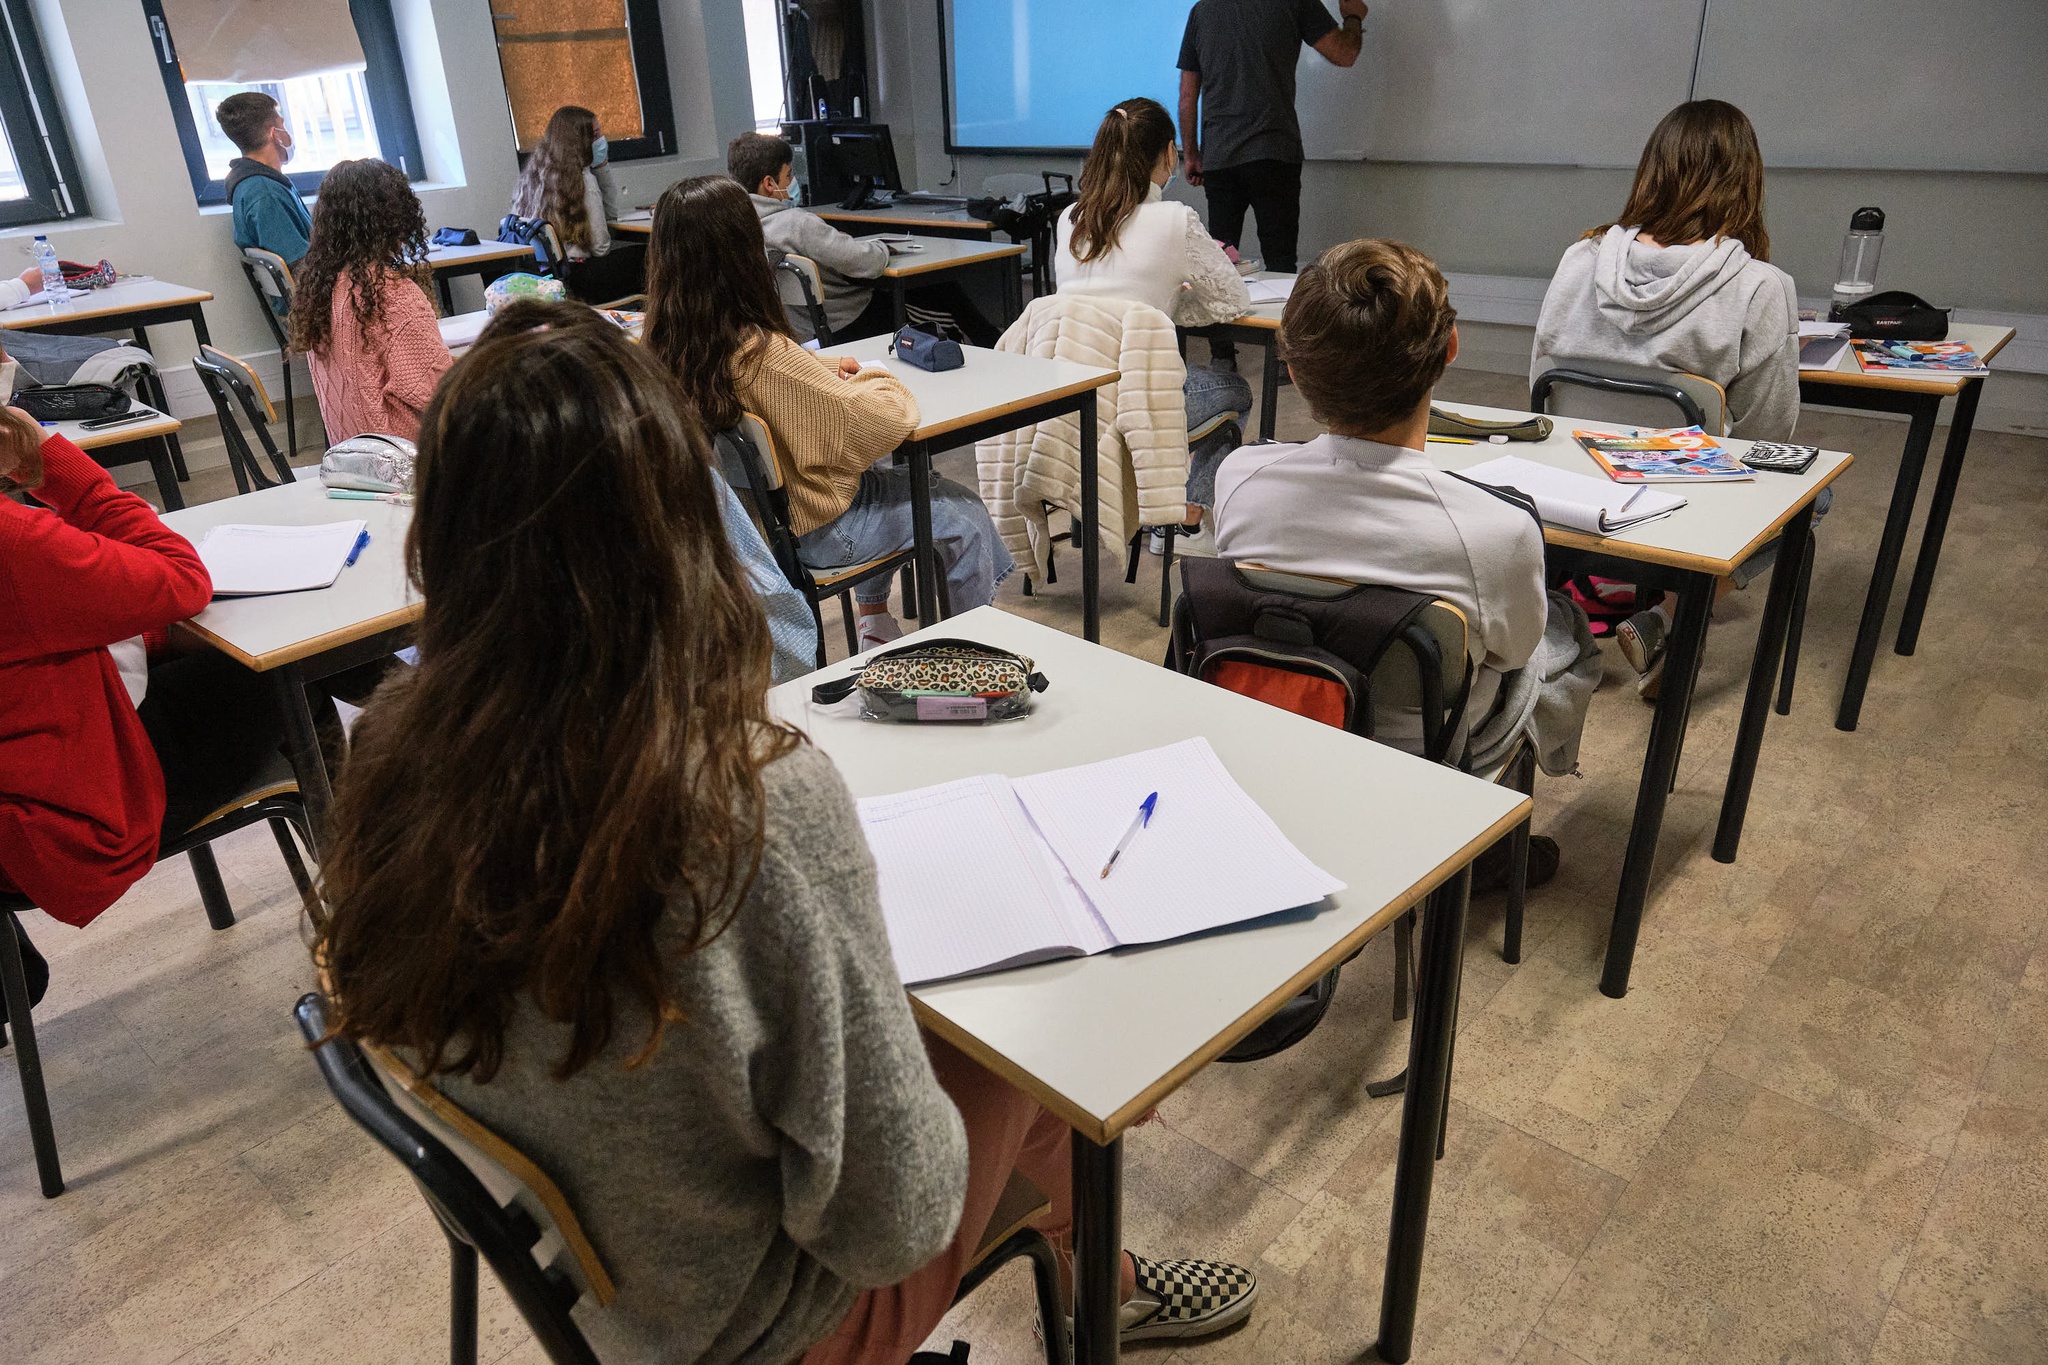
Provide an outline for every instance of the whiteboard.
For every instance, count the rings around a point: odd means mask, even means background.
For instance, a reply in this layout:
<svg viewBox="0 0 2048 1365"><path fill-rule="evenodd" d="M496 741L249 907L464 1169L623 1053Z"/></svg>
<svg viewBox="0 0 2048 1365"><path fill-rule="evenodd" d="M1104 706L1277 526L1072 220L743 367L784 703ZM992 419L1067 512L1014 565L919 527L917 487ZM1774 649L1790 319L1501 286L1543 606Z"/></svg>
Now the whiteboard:
<svg viewBox="0 0 2048 1365"><path fill-rule="evenodd" d="M1701 51L1698 95L1726 99L1744 110L1756 125L1767 166L2027 172L2048 172L2048 0L1711 0Z"/></svg>
<svg viewBox="0 0 2048 1365"><path fill-rule="evenodd" d="M1698 41L1703 0L1374 0L1364 25L1364 49L1357 65L1345 71L1305 48L1299 63L1297 104L1307 156L1313 159L1526 163L1634 167L1649 131L1666 112L1687 98Z"/></svg>

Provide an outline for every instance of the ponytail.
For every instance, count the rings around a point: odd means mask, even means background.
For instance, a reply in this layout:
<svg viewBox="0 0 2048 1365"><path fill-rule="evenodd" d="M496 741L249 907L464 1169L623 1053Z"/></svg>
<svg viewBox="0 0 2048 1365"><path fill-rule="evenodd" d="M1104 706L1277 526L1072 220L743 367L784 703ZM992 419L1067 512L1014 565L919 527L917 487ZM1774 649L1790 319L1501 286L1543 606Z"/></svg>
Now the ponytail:
<svg viewBox="0 0 2048 1365"><path fill-rule="evenodd" d="M1100 259L1116 247L1124 221L1150 196L1152 169L1175 140L1175 124L1162 106L1152 99L1140 97L1123 101L1111 109L1100 126L1081 172L1070 247L1076 259L1084 263Z"/></svg>

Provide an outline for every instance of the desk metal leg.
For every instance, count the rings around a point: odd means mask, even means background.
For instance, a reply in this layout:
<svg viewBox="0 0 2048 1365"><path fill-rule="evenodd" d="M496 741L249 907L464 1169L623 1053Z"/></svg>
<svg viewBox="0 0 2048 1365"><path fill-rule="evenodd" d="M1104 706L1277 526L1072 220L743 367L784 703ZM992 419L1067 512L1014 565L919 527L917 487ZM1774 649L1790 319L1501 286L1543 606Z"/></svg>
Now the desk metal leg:
<svg viewBox="0 0 2048 1365"><path fill-rule="evenodd" d="M905 448L910 471L916 576L917 620L921 627L935 624L939 619L937 584L939 571L933 534L931 504L931 448L926 442L916 442Z"/></svg>
<svg viewBox="0 0 2048 1365"><path fill-rule="evenodd" d="M907 324L907 289L905 281L898 277L890 280L891 297L894 328L899 331Z"/></svg>
<svg viewBox="0 0 2048 1365"><path fill-rule="evenodd" d="M455 316L455 306L452 294L451 279L447 274L437 274L435 280L438 294L442 304L443 316L450 317Z"/></svg>
<svg viewBox="0 0 2048 1365"><path fill-rule="evenodd" d="M177 468L168 439L163 437L152 437L147 444L149 452L147 459L152 469L154 479L166 512L184 509Z"/></svg>
<svg viewBox="0 0 2048 1365"><path fill-rule="evenodd" d="M320 855L333 796L301 670L295 665L285 665L269 672L285 722L286 752L306 806L309 840L316 860Z"/></svg>
<svg viewBox="0 0 2048 1365"><path fill-rule="evenodd" d="M1687 573L1677 591L1678 604L1674 626L1666 651L1662 687L1647 748L1629 840L1627 846L1600 989L1611 998L1622 998L1626 991L1663 820L1682 745L1691 687L1706 634L1715 580L1703 573Z"/></svg>
<svg viewBox="0 0 2048 1365"><path fill-rule="evenodd" d="M1956 493L1982 387L1982 379L1969 381L1958 395L1922 541L1894 649L1898 655L1913 655L1940 555L1946 527Z"/></svg>
<svg viewBox="0 0 2048 1365"><path fill-rule="evenodd" d="M1259 424L1259 437L1262 442L1274 439L1277 420L1277 403L1280 384L1280 361L1277 334L1268 334L1263 339L1263 362L1261 408Z"/></svg>
<svg viewBox="0 0 2048 1365"><path fill-rule="evenodd" d="M1470 883L1469 865L1432 894L1424 913L1419 952L1419 980L1411 1029L1410 1056L1401 1122L1377 1354L1392 1365L1407 1361L1411 1354L1433 1180L1448 1093Z"/></svg>
<svg viewBox="0 0 2048 1365"><path fill-rule="evenodd" d="M1080 440L1081 522L1082 542L1081 546L1084 638L1090 642L1100 642L1100 545L1098 468L1097 393L1091 390L1082 395L1078 416Z"/></svg>
<svg viewBox="0 0 2048 1365"><path fill-rule="evenodd" d="M1813 505L1809 502L1785 525L1759 631L1712 855L1723 864L1735 861L1782 651L1786 643L1795 595L1806 567Z"/></svg>
<svg viewBox="0 0 2048 1365"><path fill-rule="evenodd" d="M1910 426L1838 710L1836 729L1855 731L1878 646L1901 554L1914 508L1939 405L1939 398L1927 397L1912 410Z"/></svg>
<svg viewBox="0 0 2048 1365"><path fill-rule="evenodd" d="M1100 1146L1077 1132L1070 1137L1075 1221L1074 1304L1075 1308L1074 1365L1114 1365L1119 1356L1120 1299L1122 1242L1121 1229L1122 1138Z"/></svg>
<svg viewBox="0 0 2048 1365"><path fill-rule="evenodd" d="M149 404L160 412L169 413L168 398L159 373L153 370L142 378L141 386ZM183 457L181 445L176 436L167 436L164 440L176 481L189 481L190 474ZM139 326L132 329L132 337L139 349L150 351L146 327ZM194 333L201 336L201 344L205 344L203 321L194 320Z"/></svg>

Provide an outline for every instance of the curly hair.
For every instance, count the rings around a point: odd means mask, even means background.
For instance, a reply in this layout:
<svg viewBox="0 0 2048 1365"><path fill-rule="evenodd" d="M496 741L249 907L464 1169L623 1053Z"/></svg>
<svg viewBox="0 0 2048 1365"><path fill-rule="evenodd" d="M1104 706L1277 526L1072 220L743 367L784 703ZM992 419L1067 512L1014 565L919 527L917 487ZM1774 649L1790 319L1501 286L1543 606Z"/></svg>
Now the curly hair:
<svg viewBox="0 0 2048 1365"><path fill-rule="evenodd" d="M341 161L326 173L317 199L309 248L296 270L295 304L291 311L293 351L307 355L323 352L331 336L333 304L345 282L353 287L351 300L359 327L367 333L374 327L379 309L379 283L393 275L423 284L428 275L428 238L423 210L403 171L380 159Z"/></svg>
<svg viewBox="0 0 2048 1365"><path fill-rule="evenodd" d="M586 205L583 172L590 167L599 120L591 110L578 106L562 106L553 113L539 142L529 155L512 197L512 211L520 217L551 223L564 246L589 250L594 242Z"/></svg>

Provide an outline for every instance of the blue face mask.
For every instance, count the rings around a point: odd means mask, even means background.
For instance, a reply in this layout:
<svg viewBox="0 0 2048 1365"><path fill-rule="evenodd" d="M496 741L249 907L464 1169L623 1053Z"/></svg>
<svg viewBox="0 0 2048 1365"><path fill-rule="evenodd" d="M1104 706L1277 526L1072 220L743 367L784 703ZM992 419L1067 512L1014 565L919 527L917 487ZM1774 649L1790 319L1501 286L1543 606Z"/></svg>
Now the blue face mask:
<svg viewBox="0 0 2048 1365"><path fill-rule="evenodd" d="M1172 188L1179 178L1178 171L1174 170L1169 172L1169 176L1166 182L1160 187L1162 194L1166 191Z"/></svg>
<svg viewBox="0 0 2048 1365"><path fill-rule="evenodd" d="M601 135L594 139L591 148L591 164L593 168L607 164L608 158L608 140Z"/></svg>

